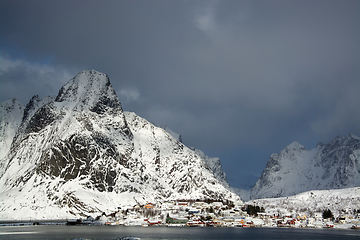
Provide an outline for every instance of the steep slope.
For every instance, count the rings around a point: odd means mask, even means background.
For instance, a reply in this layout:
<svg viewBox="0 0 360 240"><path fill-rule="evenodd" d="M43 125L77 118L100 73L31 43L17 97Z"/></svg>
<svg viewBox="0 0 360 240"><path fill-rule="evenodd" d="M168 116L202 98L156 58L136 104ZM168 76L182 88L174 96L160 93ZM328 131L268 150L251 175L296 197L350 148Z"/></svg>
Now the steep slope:
<svg viewBox="0 0 360 240"><path fill-rule="evenodd" d="M67 218L77 216L94 215L106 212L115 211L117 207L126 204L144 203L148 201L159 201L170 199L221 198L235 200L239 199L237 195L229 191L222 186L202 158L162 129L157 127L133 113L124 113L107 75L92 70L79 73L61 88L57 96L41 100L37 97L33 97L25 109L21 124L5 159L6 165L0 180L0 218L5 219L30 218Z"/></svg>
<svg viewBox="0 0 360 240"><path fill-rule="evenodd" d="M326 145L319 143L314 149L307 151L303 146L296 142L293 142L278 154L272 154L260 177L251 190L251 199L288 196L311 190L315 190L336 189L360 186L360 140L356 135L349 134L348 136L342 137L337 137L330 143Z"/></svg>
<svg viewBox="0 0 360 240"><path fill-rule="evenodd" d="M24 107L19 100L15 99L11 99L0 104L0 177L4 168L7 163L4 158L10 150L11 144L18 128L20 126L24 109Z"/></svg>
<svg viewBox="0 0 360 240"><path fill-rule="evenodd" d="M156 178L163 180L162 186L156 187L157 190L164 186L164 195L176 199L184 198L186 199L193 198L198 198L202 199L206 198L237 199L236 195L230 192L219 182L205 159L206 156L190 149L167 132L161 128L156 127L144 119L133 113L125 112L125 115L134 137L134 156L142 156L143 162L152 173L156 175Z"/></svg>
<svg viewBox="0 0 360 240"><path fill-rule="evenodd" d="M199 155L202 159L203 158L208 165L215 176L218 180L220 182L225 186L228 188L230 187L228 182L227 179L226 173L223 171L220 159L216 157L209 157L205 155L202 151L198 149L194 149L195 153Z"/></svg>
<svg viewBox="0 0 360 240"><path fill-rule="evenodd" d="M24 133L25 131L25 129L29 123L30 120L37 110L41 107L49 103L54 100L54 97L52 97L48 96L42 99L40 99L38 95L34 95L26 106L21 115L22 115L22 119L21 119L19 128L17 132L16 131L15 139L20 135Z"/></svg>
<svg viewBox="0 0 360 240"><path fill-rule="evenodd" d="M229 184L227 180L226 173L223 171L220 159L216 157L210 157L200 150L193 147L188 147L192 150L200 157L205 161L214 175L220 183L227 188L230 188ZM182 143L182 139L180 134L176 133L166 126L162 128L173 137L177 140ZM231 190L233 191L232 187Z"/></svg>
<svg viewBox="0 0 360 240"><path fill-rule="evenodd" d="M173 137L180 142L182 142L182 139L180 134L176 133L169 128L170 127L164 126L166 127L162 127L163 129Z"/></svg>

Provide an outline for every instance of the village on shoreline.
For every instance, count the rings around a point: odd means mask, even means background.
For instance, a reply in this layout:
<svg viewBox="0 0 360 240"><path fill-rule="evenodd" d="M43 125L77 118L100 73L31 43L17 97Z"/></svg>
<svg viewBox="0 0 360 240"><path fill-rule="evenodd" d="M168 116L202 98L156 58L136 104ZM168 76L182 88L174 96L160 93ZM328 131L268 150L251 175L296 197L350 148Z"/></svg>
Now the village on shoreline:
<svg viewBox="0 0 360 240"><path fill-rule="evenodd" d="M146 205L124 206L118 207L116 211L107 214L105 213L95 217L91 216L87 216L77 219L70 219L62 221L37 221L35 220L24 223L1 223L0 226L9 225L52 225L56 224L61 225L100 225L139 226L143 227L154 226L183 227L277 227L300 228L330 228L353 229L360 229L360 209L352 209L342 210L342 214L334 215L328 208L322 212L312 212L311 214L281 213L258 206L242 204L237 204L230 201L210 200L198 201L192 200L184 201L168 201L161 203L147 203Z"/></svg>

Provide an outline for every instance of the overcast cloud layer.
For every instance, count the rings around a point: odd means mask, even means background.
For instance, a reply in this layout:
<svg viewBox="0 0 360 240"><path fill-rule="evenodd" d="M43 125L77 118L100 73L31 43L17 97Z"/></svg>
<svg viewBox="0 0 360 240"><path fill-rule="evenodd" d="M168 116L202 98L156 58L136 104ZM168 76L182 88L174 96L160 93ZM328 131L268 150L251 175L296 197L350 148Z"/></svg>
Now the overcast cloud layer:
<svg viewBox="0 0 360 240"><path fill-rule="evenodd" d="M260 175L271 153L278 152L293 141L298 141L310 150L320 141L327 143L338 135L354 134L360 136L360 1L337 0L283 1L164 1L6 1L0 0L0 102L15 97L26 104L33 95L56 95L61 86L77 73L85 69L94 69L108 74L125 110L132 111L158 125L166 126L181 134L185 144L201 149L208 155L220 157L231 184L238 187L248 174Z"/></svg>

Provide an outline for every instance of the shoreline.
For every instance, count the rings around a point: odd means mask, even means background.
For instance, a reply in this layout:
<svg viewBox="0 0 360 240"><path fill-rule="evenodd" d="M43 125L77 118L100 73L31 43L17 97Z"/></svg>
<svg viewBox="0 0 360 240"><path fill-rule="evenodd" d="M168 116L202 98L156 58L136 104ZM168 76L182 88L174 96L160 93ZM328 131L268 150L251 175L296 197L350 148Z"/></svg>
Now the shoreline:
<svg viewBox="0 0 360 240"><path fill-rule="evenodd" d="M281 226L270 226L266 225L246 227L240 226L190 226L179 224L160 224L162 225L146 226L146 227L155 228L161 227L188 228L251 228L282 229L326 229L349 230L360 230L360 228L353 228L354 224L337 224L330 228L328 227L301 227L285 226L287 227ZM63 226L68 226L67 220L43 220L37 221L35 220L31 222L17 221L0 221L0 230L2 226L3 227L18 227L39 226L54 226L58 225ZM139 225L111 225L105 224L101 222L94 222L89 224L79 224L70 226L68 227L90 226L88 227L95 226L99 226L114 227L112 228L119 227L143 227L145 226Z"/></svg>

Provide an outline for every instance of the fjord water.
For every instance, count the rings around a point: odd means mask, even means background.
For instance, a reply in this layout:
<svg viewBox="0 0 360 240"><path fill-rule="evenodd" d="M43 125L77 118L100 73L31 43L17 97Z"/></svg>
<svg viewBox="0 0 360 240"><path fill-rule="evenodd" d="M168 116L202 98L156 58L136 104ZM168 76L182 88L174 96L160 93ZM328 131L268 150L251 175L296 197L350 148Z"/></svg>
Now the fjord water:
<svg viewBox="0 0 360 240"><path fill-rule="evenodd" d="M6 226L0 227L0 239L22 239L26 240L69 239L118 239L127 236L137 237L143 240L153 240L157 239L176 240L190 239L194 240L229 239L290 239L325 240L356 239L360 239L360 231L356 230L326 229L298 229L276 228L209 228L211 227L199 228L171 227L150 227L146 228L138 227L110 226L74 226L52 225L46 226Z"/></svg>

